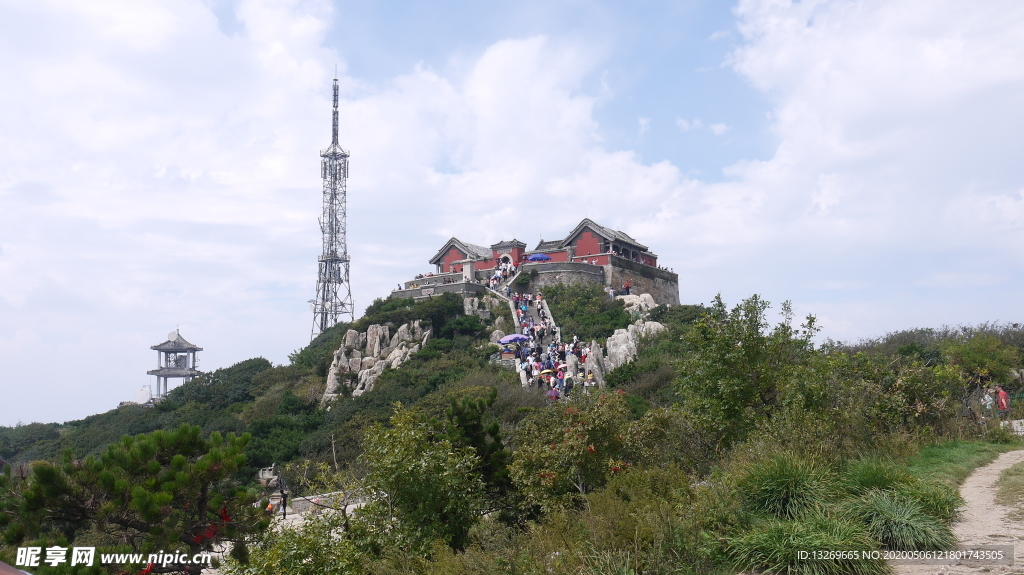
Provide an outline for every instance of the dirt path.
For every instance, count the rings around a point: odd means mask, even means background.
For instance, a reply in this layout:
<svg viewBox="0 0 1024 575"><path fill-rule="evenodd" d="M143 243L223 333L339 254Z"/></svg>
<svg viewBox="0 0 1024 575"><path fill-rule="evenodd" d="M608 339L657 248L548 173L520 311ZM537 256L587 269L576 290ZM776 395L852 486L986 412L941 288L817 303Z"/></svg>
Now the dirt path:
<svg viewBox="0 0 1024 575"><path fill-rule="evenodd" d="M953 525L953 529L962 546L983 545L1013 545L1015 554L1014 565L992 565L978 566L956 565L896 565L893 570L897 575L980 574L1002 575L1007 574L1024 574L1024 523L1007 519L1010 508L995 503L996 483L1002 471L1024 460L1024 450L1002 453L990 464L975 470L964 482L959 491L967 504L961 510L961 519Z"/></svg>

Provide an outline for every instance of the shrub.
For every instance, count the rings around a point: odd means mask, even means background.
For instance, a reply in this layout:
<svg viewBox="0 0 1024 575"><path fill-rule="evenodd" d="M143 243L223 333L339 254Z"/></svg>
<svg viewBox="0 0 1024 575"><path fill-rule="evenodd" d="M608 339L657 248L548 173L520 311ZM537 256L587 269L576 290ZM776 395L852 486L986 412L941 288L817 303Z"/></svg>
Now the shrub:
<svg viewBox="0 0 1024 575"><path fill-rule="evenodd" d="M228 575L267 575L283 573L298 575L353 575L364 571L360 569L362 558L350 539L338 535L343 532L344 521L340 514L329 513L311 518L296 525L281 524L275 529L264 531L253 542L252 552L246 560L233 555L222 568Z"/></svg>
<svg viewBox="0 0 1024 575"><path fill-rule="evenodd" d="M884 560L871 558L842 556L819 558L810 557L801 559L799 553L820 550L831 550L863 553L877 549L877 543L855 522L812 514L806 517L794 520L771 519L757 524L741 535L728 539L728 551L738 569L797 575L875 575L890 573L890 568Z"/></svg>
<svg viewBox="0 0 1024 575"><path fill-rule="evenodd" d="M987 427L985 434L985 440L992 443L1003 444L1011 444L1019 441L1019 437L1014 434L1010 429L1001 425L991 425Z"/></svg>
<svg viewBox="0 0 1024 575"><path fill-rule="evenodd" d="M628 405L634 419L638 419L644 415L651 407L649 403L643 398L639 396L631 394L626 394L625 399Z"/></svg>
<svg viewBox="0 0 1024 575"><path fill-rule="evenodd" d="M835 478L825 469L811 461L789 454L778 454L764 461L756 462L740 476L738 485L745 507L750 511L786 518L793 518L819 507L836 496Z"/></svg>
<svg viewBox="0 0 1024 575"><path fill-rule="evenodd" d="M738 524L738 503L733 492L724 486L707 482L691 486L692 478L680 470L671 468L644 468L634 467L611 478L607 487L588 495L586 510L579 516L587 528L587 544L605 552L632 552L632 565L637 573L710 573L728 562L724 556L719 532ZM595 565L590 560L587 567L593 569Z"/></svg>
<svg viewBox="0 0 1024 575"><path fill-rule="evenodd" d="M625 329L631 322L631 317L624 309L622 300L611 300L601 286L594 284L558 284L541 289L553 315L558 324L563 338L571 338L574 334L584 341L597 340L602 341L613 334L616 329Z"/></svg>
<svg viewBox="0 0 1024 575"><path fill-rule="evenodd" d="M625 436L627 450L632 460L639 464L650 466L678 467L696 475L705 476L709 473L722 454L716 437L712 434L694 424L692 414L680 408L655 408L647 411L638 419L630 423L628 432Z"/></svg>
<svg viewBox="0 0 1024 575"><path fill-rule="evenodd" d="M519 446L514 453L511 471L514 480L521 490L547 509L558 508L578 500L578 496L592 491L604 485L609 476L626 468L626 438L632 413L621 391L613 394L581 394L572 399L539 411L521 422L514 433L514 443Z"/></svg>
<svg viewBox="0 0 1024 575"><path fill-rule="evenodd" d="M897 492L877 490L871 490L860 497L848 502L843 506L844 510L864 524L870 534L891 549L904 550L940 550L954 547L957 541L949 527L936 518L928 515L917 501Z"/></svg>

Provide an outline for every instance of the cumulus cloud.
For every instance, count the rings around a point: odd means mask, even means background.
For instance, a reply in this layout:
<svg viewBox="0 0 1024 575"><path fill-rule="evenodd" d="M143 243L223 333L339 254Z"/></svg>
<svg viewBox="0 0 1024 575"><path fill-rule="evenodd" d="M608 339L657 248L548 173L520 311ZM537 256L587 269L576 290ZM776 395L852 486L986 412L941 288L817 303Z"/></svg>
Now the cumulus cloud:
<svg viewBox="0 0 1024 575"><path fill-rule="evenodd" d="M1013 99L1022 87L1024 48L1014 41L1024 23L1024 8L1010 1L968 7L956 2L773 2L748 0L735 9L745 42L733 56L733 67L772 99L777 149L768 161L742 163L730 169L739 181L762 190L770 200L757 212L773 228L764 230L766 242L780 246L786 235L802 239L787 252L802 264L789 267L788 280L797 286L812 283L812 275L861 277L875 288L813 294L833 317L858 303L876 309L861 320L882 329L918 324L1018 317L1022 310L1011 294L1021 258L1010 246L1021 237L1013 228L1022 215L1019 195L1024 169L1005 152L1018 147L1024 117ZM976 278L990 288L992 297L978 298L957 283L927 280L938 269ZM917 286L938 286L945 291L917 290ZM934 306L942 300L945 314L936 314Z"/></svg>

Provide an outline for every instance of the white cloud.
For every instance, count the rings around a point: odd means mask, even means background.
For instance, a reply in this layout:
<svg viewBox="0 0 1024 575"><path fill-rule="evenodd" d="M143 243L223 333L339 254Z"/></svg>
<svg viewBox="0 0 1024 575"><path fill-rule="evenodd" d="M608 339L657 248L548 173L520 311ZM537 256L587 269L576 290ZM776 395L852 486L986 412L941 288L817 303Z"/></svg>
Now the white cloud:
<svg viewBox="0 0 1024 575"><path fill-rule="evenodd" d="M650 118L640 117L638 120L638 134L642 135L648 132L650 127Z"/></svg>
<svg viewBox="0 0 1024 575"><path fill-rule="evenodd" d="M873 321L875 332L911 325L1017 317L1024 311L1011 294L1022 258L1011 247L1021 232L1012 230L1022 213L1019 198L1024 170L1005 150L1019 149L1024 117L1014 99L1024 86L1024 47L1014 41L1024 23L1024 7L1009 1L969 7L957 2L774 2L742 1L736 11L746 43L733 56L733 67L774 100L773 126L780 143L771 160L735 165L730 171L742 185L762 190L768 199L759 216L770 225L763 231L765 244L782 247L786 235L808 242L786 250L801 264L781 265L795 289L814 275L872 278L885 291L822 292L815 297L851 304L870 300L880 311L853 322L849 333L862 335ZM971 282L924 279L982 276L990 290L984 302L967 290ZM946 290L912 296L919 282ZM982 270L1001 270L1011 276L987 273Z"/></svg>
<svg viewBox="0 0 1024 575"><path fill-rule="evenodd" d="M173 326L202 347L207 370L261 354L277 362L306 340L311 320L305 301L312 296L319 243L316 222L320 200L318 149L329 142L330 67L341 58L321 46L331 10L321 3L266 4L246 1L235 11L243 30L226 37L202 4L168 4L177 26L141 48L145 58L116 58L107 53L108 42L137 42L114 34L122 24L86 20L71 38L55 34L46 50L0 53L4 73L6 114L0 118L0 149L5 150L0 188L0 273L11 280L0 282L0 340L5 382L28 382L52 356L75 366L76 379L50 378L9 398L23 420L76 418L111 407L150 380L151 350ZM656 208L658 196L680 179L672 166L643 166L630 152L604 153L593 114L595 97L580 90L583 77L595 70L596 59L585 47L538 38L495 42L456 80L421 67L374 88L343 74L340 124L343 145L352 150L349 207L349 241L358 309L425 266L436 244L452 234L483 243L505 237L563 233L580 219L580 203L592 203L589 213L619 227ZM547 218L524 223L518 198L539 197ZM157 9L136 14L145 30L166 16ZM58 23L65 16L57 9L37 15ZM651 205L619 205L626 198L651 199ZM40 396L63 398L56 406L34 400Z"/></svg>
<svg viewBox="0 0 1024 575"><path fill-rule="evenodd" d="M691 121L682 118L676 118L675 124L680 130L684 132L702 127L702 121L698 118Z"/></svg>
<svg viewBox="0 0 1024 575"><path fill-rule="evenodd" d="M349 238L356 303L360 309L401 280L427 268L426 259L451 234L481 244L515 236L529 242L562 234L585 216L635 235L681 275L682 300L706 302L720 290L730 302L757 292L820 314L831 337L867 336L899 327L1017 317L1024 311L1016 296L1023 256L1015 249L1024 234L1024 168L1017 157L1024 118L1019 106L1024 58L1018 39L1024 8L1012 3L967 6L950 1L778 2L748 0L735 9L744 43L729 59L733 69L770 98L777 146L769 158L741 161L724 169L725 180L715 184L689 179L671 162L645 163L634 151L606 149L594 109L610 95L600 55L584 43L540 36L494 42L454 74L421 66L374 86L346 72L343 56L323 46L334 15L329 3L244 1L235 11L242 29L226 35L206 5L198 1L135 5L112 19L87 7L70 11L44 4L18 6L1 22L0 91L0 335L1 381L20 413L0 412L0 422L78 417L108 408L148 381L152 346L179 323L183 334L203 347L206 369L262 354L279 363L308 337L320 211L318 149L328 144L332 66L341 62L341 140L352 153L349 186ZM39 365L73 364L75 376L38 377ZM715 135L741 136L740 127L717 123L706 127ZM700 119L675 119L681 132L705 128ZM22 21L49 23L28 35ZM58 405L44 405L39 397L60 397Z"/></svg>

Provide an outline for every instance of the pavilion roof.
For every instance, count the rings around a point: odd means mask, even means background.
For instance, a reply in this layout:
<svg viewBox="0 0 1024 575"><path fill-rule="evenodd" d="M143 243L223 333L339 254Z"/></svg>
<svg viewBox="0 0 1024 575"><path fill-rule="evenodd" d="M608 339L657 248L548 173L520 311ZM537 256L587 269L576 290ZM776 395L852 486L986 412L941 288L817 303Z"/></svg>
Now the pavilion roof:
<svg viewBox="0 0 1024 575"><path fill-rule="evenodd" d="M160 344L151 346L151 349L159 351L174 351L178 352L193 351L202 351L202 348L198 347L184 339L177 329L168 335L168 340Z"/></svg>

